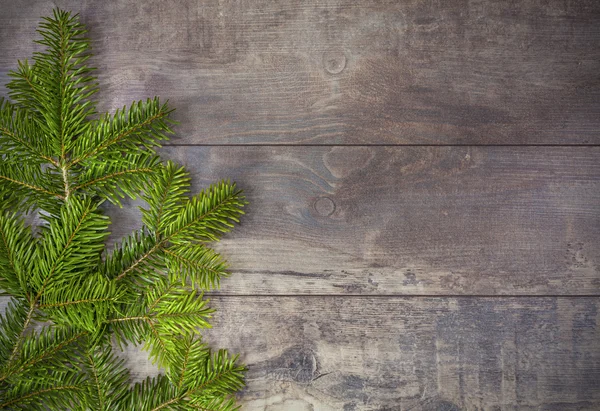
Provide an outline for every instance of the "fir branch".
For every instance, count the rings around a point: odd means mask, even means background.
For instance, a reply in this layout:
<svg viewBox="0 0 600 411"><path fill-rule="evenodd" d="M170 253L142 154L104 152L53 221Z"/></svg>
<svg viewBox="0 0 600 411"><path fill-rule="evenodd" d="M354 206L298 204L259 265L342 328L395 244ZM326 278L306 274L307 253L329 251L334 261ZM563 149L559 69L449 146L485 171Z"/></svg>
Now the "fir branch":
<svg viewBox="0 0 600 411"><path fill-rule="evenodd" d="M5 369L11 364L19 349L24 331L27 327L31 319L32 312L28 312L28 306L25 300L12 298L8 303L4 316L0 314L0 381L5 380Z"/></svg>
<svg viewBox="0 0 600 411"><path fill-rule="evenodd" d="M44 327L40 333L32 333L26 337L20 350L22 357L20 361L13 364L7 369L1 379L12 378L18 374L22 374L37 365L38 368L41 362L49 361L49 370L68 368L68 363L62 361L68 356L57 356L58 353L67 354L67 349L88 334L87 332L81 332L77 333L73 330L50 327ZM39 378L45 378L39 373L39 367L37 373Z"/></svg>
<svg viewBox="0 0 600 411"><path fill-rule="evenodd" d="M129 382L129 372L124 366L124 360L115 358L110 345L104 345L100 347L91 346L85 352L85 359L84 364L92 382L88 388L88 409L96 411L111 411L120 408L119 404L123 401L128 394Z"/></svg>
<svg viewBox="0 0 600 411"><path fill-rule="evenodd" d="M234 410L235 402L231 394L243 386L243 368L222 350L213 356L198 337L199 329L208 327L213 310L198 290L216 286L226 271L225 261L204 243L217 240L243 215L244 198L232 183L222 182L189 199L190 175L171 161L163 166L154 151L171 132L170 108L155 97L92 120L96 103L90 98L98 89L87 63L90 53L85 29L76 16L58 9L39 26L40 44L46 48L34 54L33 63L20 62L7 87L12 101L0 100L0 294L13 296L5 315L0 317L0 408L87 410L174 409ZM134 198L142 194L149 207L142 210L144 228L123 240L111 253L106 253L108 218L100 214L98 207L105 199L117 204L125 195ZM128 390L129 373L111 351L111 336L119 345L130 342L145 343L151 358L165 368L168 374ZM19 214L4 212L10 208L39 211L46 222L39 227L39 235L34 236Z"/></svg>
<svg viewBox="0 0 600 411"><path fill-rule="evenodd" d="M210 409L227 410L232 409L234 402L227 396L240 389L243 385L243 373L246 368L236 365L237 357L229 357L225 350L221 350L211 356L209 350L205 349L203 353L204 358L200 358L197 367L204 372L197 374L197 379L183 390L178 389L176 395L153 408L152 411L161 410L173 404L179 404L187 406L197 406L201 409ZM220 397L215 398L216 394Z"/></svg>
<svg viewBox="0 0 600 411"><path fill-rule="evenodd" d="M29 391L24 393L20 396L13 397L2 403L0 403L0 408L8 408L13 406L17 404L26 404L31 407L32 400L38 397L42 397L46 401L50 400L46 394L58 394L63 395L66 390L66 392L77 391L81 389L81 387L77 385L59 385L41 389L36 391ZM62 405L65 403L61 401ZM67 404L71 405L69 401Z"/></svg>
<svg viewBox="0 0 600 411"><path fill-rule="evenodd" d="M16 339L12 343L13 349L11 353L6 362L6 365L0 377L0 382L7 378L11 374L7 374L7 370L12 366L13 362L18 354L23 342L25 338L25 334L32 320L33 315L35 311L36 307L35 303L30 303L29 308L23 320L20 324L22 324L19 330Z"/></svg>
<svg viewBox="0 0 600 411"><path fill-rule="evenodd" d="M164 276L156 282L147 292L145 300L132 303L125 309L124 315L108 319L107 324L111 325L120 343L129 341L136 342L146 340L145 349L149 350L150 356L161 365L168 368L171 356L176 348L173 341L173 337L179 335L184 336L197 331L197 329L211 327L207 320L215 311L207 306L208 301L194 291L185 288L178 284L169 282Z"/></svg>
<svg viewBox="0 0 600 411"><path fill-rule="evenodd" d="M24 220L16 213L5 212L0 214L0 271L2 274L0 278L0 289L7 291L11 295L21 297L26 297L28 289L28 276L32 269L36 256L36 240L33 236L31 229L24 224Z"/></svg>
<svg viewBox="0 0 600 411"><path fill-rule="evenodd" d="M97 91L93 78L87 74L93 70L84 65L89 57L89 41L84 37L85 31L75 15L59 10L54 10L52 18L45 18L38 31L42 38L38 43L46 47L45 51L34 53L34 65L30 66L26 63L19 65L19 71L11 73L13 79L8 85L11 97L37 113L43 121L39 122L51 141L54 155L60 159L59 163L64 164L67 159L67 154L75 141L74 136L80 135L90 126L84 120L94 112L94 103L87 99Z"/></svg>
<svg viewBox="0 0 600 411"><path fill-rule="evenodd" d="M154 184L147 189L143 196L149 207L148 209L141 208L142 214L142 220L149 230L154 233L158 240L165 228L177 218L183 206L188 200L186 195L189 191L190 185L190 179L189 174L183 167L179 167L169 160L164 167L158 171Z"/></svg>
<svg viewBox="0 0 600 411"><path fill-rule="evenodd" d="M97 214L91 199L81 200L72 197L60 210L61 218L49 217L49 226L43 228L40 252L40 260L33 273L31 282L37 294L34 299L37 303L51 281L56 288L65 283L75 276L79 276L94 269L100 260L100 254L104 247L103 242L107 235L106 229L108 225L107 217ZM73 258L76 252L78 258Z"/></svg>
<svg viewBox="0 0 600 411"><path fill-rule="evenodd" d="M110 295L109 297L91 298L72 301L66 301L55 303L38 304L38 308L42 309L53 308L58 308L67 306L72 305L89 304L101 302L106 302L113 301L116 299Z"/></svg>
<svg viewBox="0 0 600 411"><path fill-rule="evenodd" d="M53 158L45 153L42 148L38 147L43 141L43 136L40 136L39 129L31 114L26 110L13 104L6 100L0 97L0 144L0 154L9 155L14 158L17 157L30 162L37 160L38 162L45 161L57 167L59 166L58 162ZM34 135L36 141L33 141Z"/></svg>
<svg viewBox="0 0 600 411"><path fill-rule="evenodd" d="M123 271L116 275L116 279L120 280L157 253L164 250L170 243L183 244L195 241L217 241L221 234L227 232L232 226L231 222L239 220L239 216L244 213L241 209L245 204L244 198L234 184L222 182L202 192L184 205L174 221L166 227L164 236L153 246L137 258L127 267Z"/></svg>
<svg viewBox="0 0 600 411"><path fill-rule="evenodd" d="M151 256L153 256L156 251L160 249L163 244L163 242L156 244L149 250L144 254L135 260L132 264L127 267L120 273L115 277L116 280L120 280L128 274L139 266L148 261Z"/></svg>
<svg viewBox="0 0 600 411"><path fill-rule="evenodd" d="M15 178L11 178L10 176L0 174L0 179L12 184L26 188L32 191L48 195L56 198L64 201L65 197L59 193L53 192L25 181L20 180Z"/></svg>
<svg viewBox="0 0 600 411"><path fill-rule="evenodd" d="M113 160L97 163L89 166L84 172L80 173L78 184L71 188L72 193L81 190L91 195L105 198L115 204L120 204L119 197L126 195L134 199L145 189L150 185L152 177L161 166L159 157L150 152L144 152L140 153L129 153L119 156L118 160Z"/></svg>
<svg viewBox="0 0 600 411"><path fill-rule="evenodd" d="M126 290L115 282L98 273L96 273L80 278L74 278L63 286L47 289L40 299L38 307L46 316L56 324L76 326L91 332L96 332L110 315L117 310L117 306L125 296Z"/></svg>
<svg viewBox="0 0 600 411"><path fill-rule="evenodd" d="M73 151L73 158L65 167L71 168L81 163L92 159L117 153L127 149L132 150L139 149L140 146L149 149L157 147L159 141L167 139L167 134L172 133L167 122L168 117L172 110L168 109L167 103L161 105L158 97L144 102L140 101L132 104L128 111L125 107L118 111L113 116L107 115L94 123L83 139L78 140Z"/></svg>
<svg viewBox="0 0 600 411"><path fill-rule="evenodd" d="M177 245L163 249L168 259L169 274L173 276L173 279L180 279L183 284L189 282L194 288L207 289L219 287L221 277L228 276L227 265L218 253L207 247L201 244L185 244L183 245Z"/></svg>
<svg viewBox="0 0 600 411"><path fill-rule="evenodd" d="M221 234L228 232L233 226L232 222L239 222L239 216L243 214L242 208L246 203L240 191L232 184L227 181L221 181L220 183L213 185L190 200L182 210L178 219L169 225L165 231L165 241L176 243L187 243L197 241L217 241Z"/></svg>

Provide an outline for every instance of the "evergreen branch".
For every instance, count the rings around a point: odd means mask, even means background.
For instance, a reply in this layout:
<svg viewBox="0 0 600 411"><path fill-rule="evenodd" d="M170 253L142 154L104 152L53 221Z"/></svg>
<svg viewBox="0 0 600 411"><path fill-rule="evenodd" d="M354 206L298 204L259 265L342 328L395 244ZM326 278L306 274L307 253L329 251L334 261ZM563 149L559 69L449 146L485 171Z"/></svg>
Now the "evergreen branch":
<svg viewBox="0 0 600 411"><path fill-rule="evenodd" d="M31 303L29 309L27 312L21 328L15 342L14 341L13 349L7 361L7 367L11 366L17 355L25 337L25 333L30 325L32 318L36 308L35 304ZM2 381L10 375L4 374L0 377L0 381Z"/></svg>
<svg viewBox="0 0 600 411"><path fill-rule="evenodd" d="M68 250L72 243L75 237L81 228L82 223L87 216L91 211L88 206L84 211L83 215L79 219L76 224L77 224L74 230L70 233L63 250L58 259L56 258L50 268L48 275L45 277L44 282L36 296L34 301L38 301L45 289L49 281L52 277L56 270L60 261L60 257Z"/></svg>
<svg viewBox="0 0 600 411"><path fill-rule="evenodd" d="M34 159L47 161L58 168L58 162L50 156L44 153L41 148L35 146L33 141L27 141L36 136L38 145L43 142L43 138L38 137L40 134L36 123L28 111L12 104L0 97L0 136L5 138L0 140L3 144L0 150L0 153L9 154L13 157L20 157L30 162Z"/></svg>
<svg viewBox="0 0 600 411"><path fill-rule="evenodd" d="M39 337L47 337L41 333L38 337L33 333L31 340L37 344L43 344L41 349L35 347L29 349L27 360L22 363L15 369L10 369L8 375L4 375L2 379L22 373L29 368L47 359L53 355L61 351L74 342L79 340L88 334L87 332L81 332L58 342L56 345L45 346L46 340ZM40 350L39 354L32 356L31 350L32 351L36 349ZM35 336L38 338L34 340Z"/></svg>
<svg viewBox="0 0 600 411"><path fill-rule="evenodd" d="M130 410L137 409L147 411L153 409L158 405L177 397L177 390L164 375L159 375L153 379L149 377L141 383L136 383L130 391L126 401L123 405L123 409Z"/></svg>
<svg viewBox="0 0 600 411"><path fill-rule="evenodd" d="M38 308L42 309L49 308L56 308L63 307L71 305L88 304L102 302L107 302L116 300L111 296L109 297L104 297L88 299L84 299L72 301L66 301L58 303L40 304L39 303Z"/></svg>
<svg viewBox="0 0 600 411"><path fill-rule="evenodd" d="M95 208L90 199L82 201L72 197L60 210L60 218L49 217L49 227L43 227L40 254L41 258L31 279L31 284L38 290L34 301L38 301L51 281L57 286L96 268L100 258L100 254L104 247L104 240L107 235L106 229L108 225L107 217L94 213ZM77 259L73 254L77 252Z"/></svg>
<svg viewBox="0 0 600 411"><path fill-rule="evenodd" d="M34 53L34 64L19 62L17 72L10 72L9 94L14 103L0 99L0 295L13 296L5 315L0 317L0 408L94 410L142 409L233 410L236 402L230 395L243 385L242 369L223 350L213 356L197 336L200 328L210 327L208 320L213 312L196 288L214 287L226 272L225 261L203 243L217 240L239 220L245 200L234 184L222 181L189 200L190 174L172 162L161 165L155 150L171 131L170 109L157 98L140 101L92 121L96 103L89 98L98 90L88 66L89 42L77 16L56 8L38 29L44 51ZM134 198L142 193L149 209L142 209L144 228L126 239L106 255L107 218L97 211L104 199L119 204L124 195ZM165 368L169 376L149 379L129 392L127 371L111 351L111 335L117 343L144 342L151 358ZM10 208L27 211L36 208L44 221L35 237L17 213L4 213ZM46 322L43 328L34 327L36 321Z"/></svg>
<svg viewBox="0 0 600 411"><path fill-rule="evenodd" d="M94 386L95 390L97 394L98 401L98 405L100 410L105 410L105 396L101 385L99 379L99 375L98 365L95 361L93 357L88 353L86 353L86 359L88 360L89 368L93 376Z"/></svg>
<svg viewBox="0 0 600 411"><path fill-rule="evenodd" d="M72 191L80 190L85 188L105 181L111 179L125 175L132 174L144 173L145 174L149 173L154 170L150 168L135 168L133 169L125 170L102 176L93 180L87 181L72 188Z"/></svg>
<svg viewBox="0 0 600 411"><path fill-rule="evenodd" d="M162 244L163 243L159 243L155 245L143 255L137 259L128 267L118 275L114 278L117 280L120 280L137 267L144 262L151 256L153 255L155 251L161 248Z"/></svg>
<svg viewBox="0 0 600 411"><path fill-rule="evenodd" d="M211 394L218 393L222 395L227 395L240 389L243 385L243 373L246 367L236 366L237 356L229 357L226 350L220 350L204 363L204 373L198 373L198 378L193 387L188 391L188 395L192 395L200 391L209 391Z"/></svg>
<svg viewBox="0 0 600 411"><path fill-rule="evenodd" d="M124 405L126 409L138 409L150 411L158 411L167 409L178 410L234 411L236 409L234 399L227 396L233 392L225 389L228 393L219 398L217 392L211 392L209 384L193 388L180 390L164 376L160 375L154 378L147 378L144 382L136 384L131 391L127 401ZM227 374L226 371L215 380L211 382L215 385L222 385L223 381L219 379ZM199 364L200 368L205 364ZM236 369L235 373L239 373Z"/></svg>
<svg viewBox="0 0 600 411"><path fill-rule="evenodd" d="M73 325L92 332L97 331L108 317L117 309L117 305L123 298L126 292L125 288L117 286L116 281L105 278L102 274L95 273L81 278L74 277L71 281L66 281L64 286L48 289L41 298L38 308L46 314L50 320L57 324Z"/></svg>
<svg viewBox="0 0 600 411"><path fill-rule="evenodd" d="M75 140L75 136L81 135L90 127L85 119L94 112L94 103L87 99L97 91L93 78L87 74L93 70L84 65L89 57L89 41L83 36L85 31L75 15L55 9L52 18L45 18L38 32L43 38L36 43L46 46L46 50L34 53L34 65L30 67L27 63L19 64L19 72L10 74L14 79L8 84L11 96L40 117L39 125L50 140L54 155L60 158L59 164L65 164L70 150Z"/></svg>
<svg viewBox="0 0 600 411"><path fill-rule="evenodd" d="M92 151L81 156L82 157L77 158L70 162L68 166L71 167L97 154L103 150L117 143L136 131L143 129L146 126L152 123L152 121L159 119L165 116L164 114L157 114L146 120L140 124L135 125L129 129L119 134L107 142L101 145Z"/></svg>
<svg viewBox="0 0 600 411"><path fill-rule="evenodd" d="M157 406L150 411L158 411L165 408L174 403L181 401L183 398L184 397L180 395L180 396L175 397Z"/></svg>
<svg viewBox="0 0 600 411"><path fill-rule="evenodd" d="M143 197L149 206L148 210L141 207L143 223L154 233L158 240L164 229L177 218L184 204L188 199L186 195L189 191L190 181L189 173L182 167L179 167L169 160L157 173L154 183L146 191Z"/></svg>
<svg viewBox="0 0 600 411"><path fill-rule="evenodd" d="M240 407L235 405L235 398L229 397L222 398L216 397L218 398L206 398L190 404L190 407L195 410L206 411L237 411Z"/></svg>
<svg viewBox="0 0 600 411"><path fill-rule="evenodd" d="M13 253L8 240L6 230L5 232L4 227L0 226L0 236L2 240L0 247L1 253L6 255L7 263L4 268L3 272L16 275L17 270L15 265ZM6 284L1 288L6 289ZM2 280L6 279L4 277Z"/></svg>
<svg viewBox="0 0 600 411"><path fill-rule="evenodd" d="M169 226L165 233L165 241L186 243L196 241L217 241L222 233L228 232L232 225L230 221L239 222L239 216L244 212L240 209L246 204L244 198L234 184L224 181L213 185L193 198L182 210L178 219Z"/></svg>
<svg viewBox="0 0 600 411"><path fill-rule="evenodd" d="M2 272L0 279L0 289L7 291L10 295L22 297L26 297L28 288L27 279L29 273L35 260L36 252L35 246L36 242L30 229L24 223L24 221L16 213L0 213L0 272Z"/></svg>
<svg viewBox="0 0 600 411"><path fill-rule="evenodd" d="M198 401L203 404L196 403L190 404L190 407L195 410L204 411L237 411L240 407L235 406L235 399L230 397L228 398L215 398Z"/></svg>
<svg viewBox="0 0 600 411"><path fill-rule="evenodd" d="M15 143L20 145L24 148L31 154L40 158L58 167L59 163L51 157L47 156L40 152L32 146L24 139L20 137L7 128L0 125L0 131L1 135L12 139Z"/></svg>
<svg viewBox="0 0 600 411"><path fill-rule="evenodd" d="M149 322L150 321L150 317L149 317L145 315L141 316L128 316L116 318L107 319L106 322L109 323L123 322L130 321L136 321L141 320L145 322Z"/></svg>
<svg viewBox="0 0 600 411"><path fill-rule="evenodd" d="M8 158L0 163L0 195L6 203L0 205L1 209L13 208L25 212L34 207L38 207L42 208L50 213L55 213L62 203L64 199L60 192L62 188L52 167L48 167L44 170L41 165L34 162L31 164L26 160Z"/></svg>
<svg viewBox="0 0 600 411"><path fill-rule="evenodd" d="M116 204L120 204L119 197L126 195L134 199L138 196L140 192L150 185L151 179L154 174L160 166L160 161L158 157L152 153L148 152L136 153L119 154L117 158L112 159L89 166L86 171L82 172L80 175L78 184L71 188L73 192L81 190L92 195L98 195Z"/></svg>
<svg viewBox="0 0 600 411"><path fill-rule="evenodd" d="M88 393L89 403L87 409L91 409L97 411L111 411L115 409L119 409L118 405L126 396L128 392L129 371L124 367L124 360L115 358L110 344L106 344L100 347L92 347L86 350L85 355L85 364L88 375L91 375L91 383L88 388Z"/></svg>
<svg viewBox="0 0 600 411"><path fill-rule="evenodd" d="M77 164L82 161L97 154L103 150L115 144L129 136L131 134L143 129L147 126L151 124L156 120L164 118L168 113L162 112L152 116L140 123L132 126L131 127L100 146L91 152L86 154L82 157L74 160L71 164L71 166Z"/></svg>
<svg viewBox="0 0 600 411"><path fill-rule="evenodd" d="M147 310L149 312L153 311L160 302L173 290L177 287L177 283L170 282L166 287L161 290L155 295L151 297L151 301L149 301L149 304ZM155 289L157 288L156 286Z"/></svg>
<svg viewBox="0 0 600 411"><path fill-rule="evenodd" d="M39 157L39 158L48 162L57 167L59 166L59 163L54 159L42 153L25 140L17 135L13 133L8 129L0 126L0 131L1 135L12 139L15 143L19 144L28 151L31 155Z"/></svg>
<svg viewBox="0 0 600 411"><path fill-rule="evenodd" d="M236 365L237 357L229 358L225 350L221 350L212 356L208 355L201 364L198 364L198 369L202 369L202 373L197 380L192 383L183 391L177 390L177 395L157 405L152 411L157 411L165 408L172 404L179 403L192 406L195 404L201 407L206 404L213 409L224 410L232 409L233 401L225 397L240 389L243 385L243 373L245 368ZM215 394L222 397L215 399ZM212 408L215 406L219 406L219 408Z"/></svg>
<svg viewBox="0 0 600 411"><path fill-rule="evenodd" d="M55 192L49 191L45 189L26 182L11 178L8 176L0 174L0 179L4 180L17 185L30 189L30 190L49 195L57 198L64 201L65 197L60 194Z"/></svg>
<svg viewBox="0 0 600 411"><path fill-rule="evenodd" d="M74 148L73 159L66 165L68 169L83 162L105 154L110 154L112 150L118 152L125 149L140 150L139 144L147 149L159 146L158 141L167 139L166 133L171 133L166 121L171 111L167 107L166 103L161 105L157 98L144 102L140 101L132 104L129 110L124 109L118 111L112 116L106 115L94 124L83 139L79 140Z"/></svg>
<svg viewBox="0 0 600 411"><path fill-rule="evenodd" d="M32 67L29 65L27 59L24 62L18 61L19 70L16 72L10 72L9 75L15 79L7 85L9 89L12 89L11 97L18 101L23 106L33 112L38 112L40 103L43 101L43 97L39 90L38 90L32 77L33 75ZM19 80L25 80L25 88L21 87L24 85ZM32 95L28 93L28 92L34 93Z"/></svg>
<svg viewBox="0 0 600 411"><path fill-rule="evenodd" d="M207 289L219 287L220 278L229 275L226 264L218 253L201 244L187 244L185 245L177 245L163 249L168 258L168 265L170 272L174 279L179 279L185 284L187 280L193 287L198 287L202 289Z"/></svg>
<svg viewBox="0 0 600 411"><path fill-rule="evenodd" d="M193 337L189 337L189 344L187 341L185 342L187 346L184 349L184 353L183 360L180 365L180 369L178 370L180 374L179 378L177 382L177 389L181 389L185 379L189 361L190 359L191 345L193 341Z"/></svg>
<svg viewBox="0 0 600 411"><path fill-rule="evenodd" d="M153 350L150 351L150 355L154 357L155 359L160 361L161 364L163 364L167 356L169 351L166 346L165 342L163 338L165 336L160 335L152 321L148 320L147 323L149 327L151 334L153 338L159 345L162 351L159 355L159 351ZM151 347L152 343L152 339L148 339L145 348ZM164 356L161 359L161 355Z"/></svg>
<svg viewBox="0 0 600 411"><path fill-rule="evenodd" d="M171 357L177 349L172 340L174 335L187 335L195 332L199 328L211 327L207 321L214 310L206 306L208 301L197 295L195 291L186 289L175 283L170 283L166 278L162 277L153 284L151 289L147 291L145 301L135 303L130 305L125 314L119 317L107 319L107 324L112 324L120 339L124 341L135 341L146 339L145 349L149 349L150 355L154 360L158 360L161 366L169 367Z"/></svg>
<svg viewBox="0 0 600 411"><path fill-rule="evenodd" d="M136 274L130 279L147 284L151 284L155 281L156 277L162 275L166 269L164 262L159 254L155 254L152 250L156 245L155 237L143 231L137 231L124 239L121 243L116 245L112 253L106 256L104 263L101 266L101 272L110 279L121 280L127 273Z"/></svg>
<svg viewBox="0 0 600 411"><path fill-rule="evenodd" d="M117 281L123 278L130 272L160 250L163 250L171 242L182 244L196 240L208 240L213 241L217 240L220 234L228 231L232 225L229 221L239 221L238 216L244 213L241 209L245 203L240 191L236 190L235 184L230 184L222 181L220 184L212 186L195 197L182 208L176 220L168 226L161 240L134 261L120 273L116 277Z"/></svg>
<svg viewBox="0 0 600 411"><path fill-rule="evenodd" d="M31 398L40 396L47 393L65 391L74 391L82 389L78 386L74 385L65 385L61 386L55 386L43 389L37 391L29 392L19 397L11 399L0 404L0 408L7 408L13 405L25 402Z"/></svg>
<svg viewBox="0 0 600 411"><path fill-rule="evenodd" d="M31 320L31 313L28 311L26 302L21 299L16 299L12 298L8 303L5 314L0 314L0 381L4 380L5 368L10 365L20 346L23 333Z"/></svg>

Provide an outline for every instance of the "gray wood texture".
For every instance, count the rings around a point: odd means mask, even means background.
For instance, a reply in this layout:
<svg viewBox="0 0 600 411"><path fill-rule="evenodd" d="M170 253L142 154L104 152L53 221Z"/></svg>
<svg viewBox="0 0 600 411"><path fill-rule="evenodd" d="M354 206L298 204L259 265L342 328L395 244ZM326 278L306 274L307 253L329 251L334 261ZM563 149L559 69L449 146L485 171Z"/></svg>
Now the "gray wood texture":
<svg viewBox="0 0 600 411"><path fill-rule="evenodd" d="M599 358L598 300L594 298L486 298L472 297L450 298L397 298L317 296L258 297L216 297L211 304L218 309L213 322L216 328L206 333L208 342L243 353L242 358L251 367L247 376L248 385L241 395L244 410L295 411L324 410L403 410L426 411L491 410L598 410L600 406ZM130 364L144 364L145 353L138 352L128 358Z"/></svg>
<svg viewBox="0 0 600 411"><path fill-rule="evenodd" d="M600 359L597 299L545 298L384 298L304 297L283 298L267 297L239 297L216 301L215 337L208 340L242 353L250 368L247 390L242 394L248 410L438 410L509 409L532 410L600 409Z"/></svg>
<svg viewBox="0 0 600 411"><path fill-rule="evenodd" d="M37 22L55 6L77 11L90 30L102 90L98 95L101 110L112 110L133 100L158 95L176 106L177 134L161 154L189 166L195 191L221 178L235 179L251 201L241 225L216 246L230 262L232 274L211 297L218 310L206 340L242 354L249 367L247 388L239 395L243 411L414 410L599 410L600 401L600 1L526 0L515 2L487 0L322 1L154 1L0 0L0 96L17 59L30 58ZM140 223L135 201L120 209L111 209L113 239L128 233ZM157 372L146 360L146 355L132 347L123 354L138 379Z"/></svg>
<svg viewBox="0 0 600 411"><path fill-rule="evenodd" d="M179 142L212 144L291 143L373 144L378 143L473 144L587 144L600 142L599 40L600 4L597 0L563 1L424 1L420 0L363 2L347 0L305 1L207 1L189 0L167 1L3 1L0 16L0 80L16 65L16 59L28 58L33 50L30 44L39 16L48 14L54 4L80 13L91 31L103 93L104 108L118 108L134 98L157 95L168 97L178 109Z"/></svg>
<svg viewBox="0 0 600 411"><path fill-rule="evenodd" d="M250 203L240 226L217 246L230 260L234 275L223 282L222 292L228 294L357 294L399 295L414 294L439 295L563 295L600 294L600 147L171 147L163 150L163 155L185 165L192 172L193 193L221 178L231 178L245 189ZM129 207L110 211L114 221L113 238L120 238L141 224L139 212Z"/></svg>

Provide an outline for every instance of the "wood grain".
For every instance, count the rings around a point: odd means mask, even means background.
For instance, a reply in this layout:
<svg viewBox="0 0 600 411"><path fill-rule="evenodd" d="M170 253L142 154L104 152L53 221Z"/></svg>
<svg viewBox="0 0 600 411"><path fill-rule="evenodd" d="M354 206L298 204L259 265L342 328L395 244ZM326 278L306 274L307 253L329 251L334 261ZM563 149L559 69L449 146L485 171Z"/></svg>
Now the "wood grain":
<svg viewBox="0 0 600 411"><path fill-rule="evenodd" d="M600 294L600 148L432 147L174 147L163 150L163 155L188 166L194 183L193 193L221 178L232 178L247 194L250 204L240 226L217 246L230 261L234 275L223 282L223 292L238 294L304 294L453 295L476 294L561 295ZM113 209L109 213L120 223L111 228L116 239L139 225L139 214L130 206L123 210Z"/></svg>
<svg viewBox="0 0 600 411"><path fill-rule="evenodd" d="M387 410L391 411L526 410L596 410L600 408L600 319L598 298L522 298L438 297L434 298L318 296L274 297L263 296L229 297L214 296L210 304L217 309L212 330L204 330L205 340L214 347L221 347L242 354L241 359L248 365L247 386L239 395L242 411L332 411ZM136 382L160 372L139 348L131 346L121 353ZM4 307L6 299L1 297L0 306Z"/></svg>
<svg viewBox="0 0 600 411"><path fill-rule="evenodd" d="M295 297L220 297L211 302L218 309L213 328L206 335L211 344L242 353L242 360L248 364L247 387L240 396L243 411L374 410L454 411L463 410L596 410L600 408L600 318L597 298L407 298ZM138 367L147 363L145 352L128 351L128 359Z"/></svg>
<svg viewBox="0 0 600 411"><path fill-rule="evenodd" d="M113 110L133 100L156 95L170 99L180 124L175 138L162 154L189 166L196 191L220 178L235 179L251 201L241 225L216 246L230 262L233 274L212 297L217 313L207 341L240 353L249 366L248 387L239 395L244 410L294 411L596 410L600 409L600 146L600 104L600 1L528 0L513 2L490 0L419 0L360 2L347 0L273 1L251 0L111 1L0 0L0 97L6 93L7 72L37 49L32 43L37 23L56 6L78 12L90 31L101 86L99 110ZM107 209L114 221L112 241L139 226L139 213L131 201L122 209ZM130 346L123 355L137 380L156 372L143 353ZM442 147L380 147L376 145L429 145ZM555 145L559 147L521 147L517 145Z"/></svg>
<svg viewBox="0 0 600 411"><path fill-rule="evenodd" d="M114 109L142 97L157 95L170 99L181 122L179 143L226 144L297 144L596 144L600 143L600 1L584 0L575 2L526 0L521 2L452 0L355 2L348 0L304 1L210 1L186 0L174 2L122 0L117 2L0 0L0 83L4 84L8 70L16 67L16 60L28 58L34 49L30 42L40 16L48 14L54 5L80 12L91 33L103 91L99 95L102 109Z"/></svg>

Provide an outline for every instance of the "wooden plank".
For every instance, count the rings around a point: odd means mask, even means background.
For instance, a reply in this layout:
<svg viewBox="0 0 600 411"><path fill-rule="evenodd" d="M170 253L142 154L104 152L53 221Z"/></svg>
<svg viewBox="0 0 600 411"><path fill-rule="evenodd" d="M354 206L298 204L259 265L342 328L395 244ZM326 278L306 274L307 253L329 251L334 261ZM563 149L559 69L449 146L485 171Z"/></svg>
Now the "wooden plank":
<svg viewBox="0 0 600 411"><path fill-rule="evenodd" d="M69 0L60 2L60 6L80 13L91 31L101 83L106 88L98 96L103 102L101 109L115 109L135 99L156 95L171 99L181 124L178 142L210 144L304 143L385 144L596 144L600 143L600 1L589 0L575 2L526 0L518 2L490 1L405 1L359 2L347 0L276 1L209 1L187 0L174 2L122 0L114 2L83 2ZM16 59L29 57L34 48L30 45L39 16L48 15L55 2L0 0L0 81L4 84L8 70L16 66Z"/></svg>
<svg viewBox="0 0 600 411"><path fill-rule="evenodd" d="M239 395L243 411L370 410L458 411L463 409L508 410L596 410L600 408L600 314L598 298L566 297L518 298L438 297L434 298L394 297L300 296L292 297L216 297L210 303L217 309L212 329L204 331L205 339L213 348L226 348L241 355L241 360L248 365L247 386ZM136 382L159 372L139 347L128 347L121 353ZM4 307L6 298L1 298L0 306Z"/></svg>
<svg viewBox="0 0 600 411"><path fill-rule="evenodd" d="M599 298L355 298L354 297L217 297L212 304L218 309L213 328L206 339L215 347L225 347L240 354L249 367L247 387L241 394L242 410L296 411L315 410L424 410L595 410L600 409L600 359ZM145 352L127 352L131 366L139 367L147 363Z"/></svg>
<svg viewBox="0 0 600 411"><path fill-rule="evenodd" d="M250 202L241 225L218 245L233 267L234 275L223 282L223 293L258 294L500 295L559 295L600 294L600 154L600 147L559 148L555 147L242 147L172 147L163 150L163 155L188 166L192 173L194 192L221 178L232 178L246 193ZM139 224L139 214L131 207L122 211L112 209L111 214L117 223L112 227L115 237L126 235Z"/></svg>

